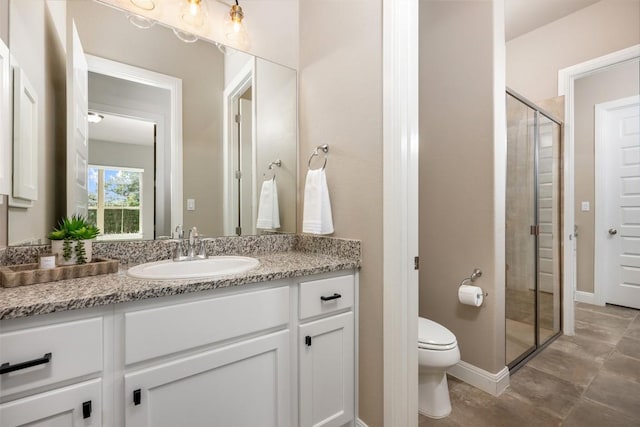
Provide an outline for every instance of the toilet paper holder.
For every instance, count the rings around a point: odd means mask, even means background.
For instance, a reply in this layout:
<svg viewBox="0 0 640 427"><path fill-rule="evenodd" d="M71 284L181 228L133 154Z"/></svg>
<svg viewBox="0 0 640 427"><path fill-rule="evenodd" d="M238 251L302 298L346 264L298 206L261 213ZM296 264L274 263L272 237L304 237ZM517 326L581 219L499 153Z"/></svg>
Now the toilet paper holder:
<svg viewBox="0 0 640 427"><path fill-rule="evenodd" d="M461 286L465 285L469 283L474 283L478 278L482 276L482 272L479 268L475 268L472 272L470 276L466 278L461 281L459 286ZM487 297L489 293L485 292L484 291L484 296Z"/></svg>

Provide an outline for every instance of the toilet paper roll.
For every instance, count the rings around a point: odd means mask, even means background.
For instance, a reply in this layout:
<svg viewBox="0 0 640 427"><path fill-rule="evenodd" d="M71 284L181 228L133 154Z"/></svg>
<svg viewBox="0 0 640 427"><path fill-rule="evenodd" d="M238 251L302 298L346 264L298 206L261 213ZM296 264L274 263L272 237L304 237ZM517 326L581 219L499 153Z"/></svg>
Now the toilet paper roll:
<svg viewBox="0 0 640 427"><path fill-rule="evenodd" d="M477 286L464 285L460 285L458 292L458 296L460 303L467 305L478 307L482 305L483 301L484 295L483 289Z"/></svg>

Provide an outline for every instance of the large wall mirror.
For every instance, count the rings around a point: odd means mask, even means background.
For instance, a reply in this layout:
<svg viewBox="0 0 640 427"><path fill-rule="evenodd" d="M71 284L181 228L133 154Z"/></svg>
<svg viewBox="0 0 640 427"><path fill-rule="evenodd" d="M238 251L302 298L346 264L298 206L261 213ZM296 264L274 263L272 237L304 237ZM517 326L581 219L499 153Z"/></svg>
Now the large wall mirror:
<svg viewBox="0 0 640 427"><path fill-rule="evenodd" d="M196 226L203 236L244 235L271 232L296 232L297 121L296 70L202 39L188 43L188 33L178 38L172 28L158 24L143 30L129 13L93 0L9 0L9 48L16 67L28 78L38 96L37 198L28 202L14 197L9 209L9 245L47 243L46 236L62 216L79 213L96 222L104 232L104 240L154 239L172 236L176 226ZM274 179L277 184L278 223L256 228L262 182Z"/></svg>

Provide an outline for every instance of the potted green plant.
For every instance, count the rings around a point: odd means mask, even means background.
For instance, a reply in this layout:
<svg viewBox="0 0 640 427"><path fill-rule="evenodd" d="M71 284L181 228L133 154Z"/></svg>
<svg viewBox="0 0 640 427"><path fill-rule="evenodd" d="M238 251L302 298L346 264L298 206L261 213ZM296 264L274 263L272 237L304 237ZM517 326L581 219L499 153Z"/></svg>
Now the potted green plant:
<svg viewBox="0 0 640 427"><path fill-rule="evenodd" d="M89 223L85 218L79 215L72 215L74 216L62 218L58 226L49 235L49 239L51 240L52 252L58 256L58 264L65 265L83 264L92 260L92 241L100 234L100 230L94 225Z"/></svg>

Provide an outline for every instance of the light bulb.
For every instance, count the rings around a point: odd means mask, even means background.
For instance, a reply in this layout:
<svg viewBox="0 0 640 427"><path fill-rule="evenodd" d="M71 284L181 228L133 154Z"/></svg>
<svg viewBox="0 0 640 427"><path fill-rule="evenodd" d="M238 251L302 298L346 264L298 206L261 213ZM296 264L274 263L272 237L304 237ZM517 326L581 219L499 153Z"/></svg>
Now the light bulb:
<svg viewBox="0 0 640 427"><path fill-rule="evenodd" d="M207 11L204 3L200 0L185 0L181 9L180 17L183 22L188 25L192 27L201 27L206 20Z"/></svg>
<svg viewBox="0 0 640 427"><path fill-rule="evenodd" d="M225 23L225 30L226 38L235 44L244 48L248 47L248 37L245 26L243 24L244 14L242 8L237 4L232 6Z"/></svg>
<svg viewBox="0 0 640 427"><path fill-rule="evenodd" d="M196 16L199 12L199 10L200 8L198 3L192 2L190 5L190 13L192 16Z"/></svg>

